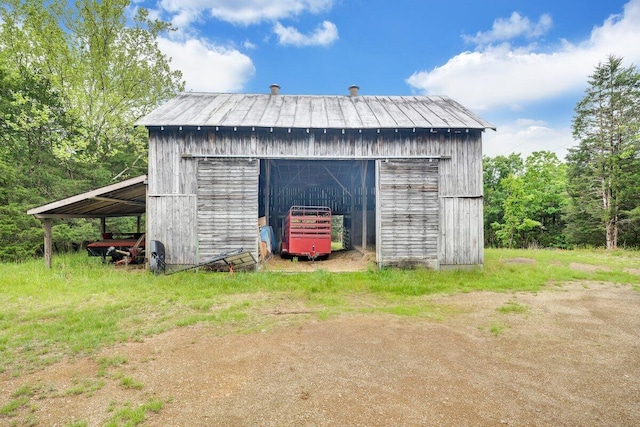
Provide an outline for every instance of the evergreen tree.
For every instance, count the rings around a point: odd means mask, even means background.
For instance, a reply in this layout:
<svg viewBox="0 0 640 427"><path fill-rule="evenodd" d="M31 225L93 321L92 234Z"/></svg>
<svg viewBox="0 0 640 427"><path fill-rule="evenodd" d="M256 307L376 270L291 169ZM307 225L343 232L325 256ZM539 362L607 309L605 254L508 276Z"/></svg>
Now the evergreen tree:
<svg viewBox="0 0 640 427"><path fill-rule="evenodd" d="M567 217L572 224L569 231L573 242L593 241L600 236L598 240L605 243L608 250L617 248L622 224L634 225L630 213L639 206L638 183L639 179L638 156L640 121L640 75L634 66L624 67L622 58L610 56L606 62L598 65L588 81L589 85L583 99L576 105L573 123L573 134L580 144L571 150L567 158L568 168L568 190L572 200Z"/></svg>

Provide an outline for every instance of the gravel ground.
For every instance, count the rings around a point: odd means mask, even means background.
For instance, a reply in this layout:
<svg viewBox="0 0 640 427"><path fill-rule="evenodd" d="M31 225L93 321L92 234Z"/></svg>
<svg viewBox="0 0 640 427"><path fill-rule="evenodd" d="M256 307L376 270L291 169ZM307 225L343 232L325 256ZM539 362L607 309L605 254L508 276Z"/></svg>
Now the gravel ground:
<svg viewBox="0 0 640 427"><path fill-rule="evenodd" d="M220 327L184 327L138 342L118 345L104 350L100 356L68 359L35 373L14 378L0 375L0 408L8 403L10 395L26 385L37 391L14 416L0 415L0 425L72 426L80 420L91 426L102 426L122 408L156 400L165 402L158 412L149 411L141 425L152 426L437 426L449 425L498 426L640 426L640 293L627 286L596 283L573 283L535 293L474 293L424 298L437 309L434 318L401 317L390 315L342 315L321 321L311 312L283 304L278 310L263 314L278 319L272 328L239 335ZM105 370L98 362L101 357L116 361ZM80 384L86 386L78 393L68 392ZM521 310L495 310L507 305Z"/></svg>

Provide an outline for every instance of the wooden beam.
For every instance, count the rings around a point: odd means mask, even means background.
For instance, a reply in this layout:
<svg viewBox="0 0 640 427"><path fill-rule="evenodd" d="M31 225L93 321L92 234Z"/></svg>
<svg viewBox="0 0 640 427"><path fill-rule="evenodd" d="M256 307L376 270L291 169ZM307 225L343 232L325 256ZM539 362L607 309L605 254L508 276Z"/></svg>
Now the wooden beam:
<svg viewBox="0 0 640 427"><path fill-rule="evenodd" d="M133 212L131 213L123 213L101 214L44 214L33 214L34 218L40 219L40 220L49 218L52 219L78 218L95 218L99 219L102 218L123 217L138 216L144 212Z"/></svg>
<svg viewBox="0 0 640 427"><path fill-rule="evenodd" d="M351 194L348 190L334 175L326 166L322 165L323 167L327 172L335 181L343 190L345 192L350 196L351 196Z"/></svg>
<svg viewBox="0 0 640 427"><path fill-rule="evenodd" d="M52 264L52 220L47 218L42 221L44 230L44 259L46 268L51 268Z"/></svg>
<svg viewBox="0 0 640 427"><path fill-rule="evenodd" d="M265 159L265 187L264 196L265 216L266 226L270 225L270 184L271 166L271 162L269 159Z"/></svg>
<svg viewBox="0 0 640 427"><path fill-rule="evenodd" d="M101 196L94 196L96 197L91 197L91 200L103 201L136 206L145 206L145 202L135 201L123 199L119 199Z"/></svg>
<svg viewBox="0 0 640 427"><path fill-rule="evenodd" d="M367 246L367 207L366 182L367 169L368 161L363 159L363 164L361 172L362 190L362 250L365 251Z"/></svg>

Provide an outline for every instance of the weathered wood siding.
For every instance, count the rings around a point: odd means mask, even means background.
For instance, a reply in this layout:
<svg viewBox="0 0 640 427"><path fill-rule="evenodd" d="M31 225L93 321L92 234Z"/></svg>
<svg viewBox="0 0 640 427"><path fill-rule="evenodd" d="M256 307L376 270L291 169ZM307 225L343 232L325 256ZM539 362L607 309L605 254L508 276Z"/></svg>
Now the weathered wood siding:
<svg viewBox="0 0 640 427"><path fill-rule="evenodd" d="M440 251L439 255L440 267L470 265L480 265L484 263L483 236L483 199L479 198L440 198L440 221L441 225L440 240Z"/></svg>
<svg viewBox="0 0 640 427"><path fill-rule="evenodd" d="M241 159L223 159L218 160L199 160L197 177L198 185L198 228L199 258L201 262L218 254L240 249L251 252L256 260L258 259L258 188L259 166L257 160Z"/></svg>
<svg viewBox="0 0 640 427"><path fill-rule="evenodd" d="M440 195L448 197L475 197L483 195L482 154L481 135L480 131L474 131L467 133L460 133L450 132L450 137L442 141L442 149L444 160L439 164L440 184Z"/></svg>
<svg viewBox="0 0 640 427"><path fill-rule="evenodd" d="M419 262L436 268L440 266L482 264L484 259L482 243L482 154L480 130L460 131L417 129L344 131L329 128L326 132L315 129L252 129L214 128L150 128L148 191L148 239L159 240L166 244L168 264L194 264L210 255L231 249L221 244L238 238L237 243L246 249L256 250L258 235L243 231L232 235L214 235L228 231L218 230L217 221L231 220L228 208L235 203L233 187L242 194L244 207L234 213L254 228L258 215L258 158L348 159L377 158L376 233L378 260L382 265ZM228 173L226 182L208 182L207 166ZM226 184L229 190L222 189L217 195L220 204L204 200ZM431 188L420 192L415 188Z"/></svg>
<svg viewBox="0 0 640 427"><path fill-rule="evenodd" d="M177 132L155 132L150 134L148 180L147 211L147 240L157 240L162 242L166 249L166 263L172 265L193 265L197 263L197 198L195 177L196 171L193 162L183 160L180 155L181 149L181 135Z"/></svg>
<svg viewBox="0 0 640 427"><path fill-rule="evenodd" d="M166 263L172 265L192 265L196 263L197 245L197 229L195 217L197 210L197 202L196 195L174 195L168 194L160 196L149 194L147 200L147 240L159 240L165 245L166 253Z"/></svg>
<svg viewBox="0 0 640 427"><path fill-rule="evenodd" d="M377 161L377 258L380 266L403 265L425 265L432 268L437 268L438 264L439 207L438 188L438 162L425 160Z"/></svg>
<svg viewBox="0 0 640 427"><path fill-rule="evenodd" d="M325 133L317 130L292 129L291 131L277 129L272 132L267 129L256 129L252 131L235 130L226 128L197 130L190 128L180 132L180 138L185 143L181 146L184 155L203 156L254 156L258 158L319 158L334 159L388 157L412 157L439 156L441 147L438 140L430 136L431 132L404 130L396 131L384 130L379 133L371 130L357 131L350 130L343 133L338 130L329 130Z"/></svg>
<svg viewBox="0 0 640 427"><path fill-rule="evenodd" d="M483 234L483 186L481 132L477 131L454 133L446 147L450 156L439 163L440 173L440 214L439 261L440 267L481 265L484 261Z"/></svg>

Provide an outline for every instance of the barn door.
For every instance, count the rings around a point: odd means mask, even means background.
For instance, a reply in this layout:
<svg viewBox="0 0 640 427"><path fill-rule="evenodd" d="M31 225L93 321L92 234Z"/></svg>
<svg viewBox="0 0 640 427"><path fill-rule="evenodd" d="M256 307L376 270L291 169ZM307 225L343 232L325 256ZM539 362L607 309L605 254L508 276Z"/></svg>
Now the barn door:
<svg viewBox="0 0 640 427"><path fill-rule="evenodd" d="M252 253L257 261L258 257L258 192L259 166L257 160L239 159L205 159L199 160L197 173L198 187L198 224L199 262L203 262L212 256L241 248Z"/></svg>
<svg viewBox="0 0 640 427"><path fill-rule="evenodd" d="M411 160L377 161L377 201L376 216L377 238L376 247L379 266L425 265L437 269L439 213L438 182L438 160Z"/></svg>

